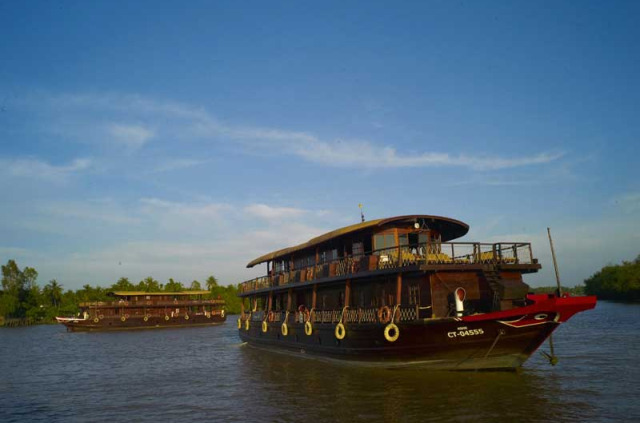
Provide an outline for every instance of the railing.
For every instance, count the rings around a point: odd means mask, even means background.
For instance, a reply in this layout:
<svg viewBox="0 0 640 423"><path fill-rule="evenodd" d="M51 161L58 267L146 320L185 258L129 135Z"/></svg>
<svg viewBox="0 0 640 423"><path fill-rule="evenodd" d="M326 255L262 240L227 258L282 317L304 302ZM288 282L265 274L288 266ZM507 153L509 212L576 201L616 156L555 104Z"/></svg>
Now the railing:
<svg viewBox="0 0 640 423"><path fill-rule="evenodd" d="M242 283L239 288L239 293L245 293L271 287L300 283L332 277L353 275L376 270L397 269L420 265L456 265L501 264L506 265L535 263L532 252L530 243L515 243L511 242L489 243L464 243L426 243L375 250L359 256L350 256L273 275L259 277Z"/></svg>
<svg viewBox="0 0 640 423"><path fill-rule="evenodd" d="M303 312L297 311L288 313L282 310L276 311L272 311L267 315L265 310L259 310L251 312L247 312L240 318L243 320L250 318L252 322L260 322L266 320L272 323L285 323L289 324L296 323L304 324L307 318L313 323L337 323L341 321L344 323L373 323L384 322L381 318L380 308L349 308L345 309L315 310L309 312ZM394 322L400 322L413 321L419 318L419 307L415 305L400 306L396 309L395 313L392 317L394 306L388 307L390 313L386 319L388 321L393 317Z"/></svg>
<svg viewBox="0 0 640 423"><path fill-rule="evenodd" d="M131 301L119 300L117 301L101 301L83 302L79 303L79 307L134 307L157 306L187 306L210 305L225 305L225 300L173 300L165 301L143 300Z"/></svg>

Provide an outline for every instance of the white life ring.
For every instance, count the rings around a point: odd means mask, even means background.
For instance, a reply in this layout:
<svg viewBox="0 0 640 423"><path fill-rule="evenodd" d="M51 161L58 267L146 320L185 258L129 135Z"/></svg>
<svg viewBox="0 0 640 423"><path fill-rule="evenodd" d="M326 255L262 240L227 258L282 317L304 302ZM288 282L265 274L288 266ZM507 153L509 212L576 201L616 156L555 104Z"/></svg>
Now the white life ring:
<svg viewBox="0 0 640 423"><path fill-rule="evenodd" d="M266 333L268 330L268 325L266 321L263 321L262 324L262 332Z"/></svg>
<svg viewBox="0 0 640 423"><path fill-rule="evenodd" d="M306 321L308 322L305 322L305 334L309 336L312 335L313 331L312 323L310 321Z"/></svg>
<svg viewBox="0 0 640 423"><path fill-rule="evenodd" d="M281 332L283 336L287 336L288 334L288 325L285 323L283 323L281 327Z"/></svg>
<svg viewBox="0 0 640 423"><path fill-rule="evenodd" d="M223 319L225 316L225 310L223 309L220 314Z"/></svg>

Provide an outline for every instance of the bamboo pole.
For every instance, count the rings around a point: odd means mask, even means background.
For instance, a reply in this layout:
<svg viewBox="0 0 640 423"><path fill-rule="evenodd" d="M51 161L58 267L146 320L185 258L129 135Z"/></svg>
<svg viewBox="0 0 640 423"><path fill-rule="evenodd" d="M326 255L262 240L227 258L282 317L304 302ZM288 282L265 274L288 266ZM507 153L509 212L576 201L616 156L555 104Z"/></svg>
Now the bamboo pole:
<svg viewBox="0 0 640 423"><path fill-rule="evenodd" d="M550 228L547 228L550 245L552 256L554 266L557 285L557 294L558 296L562 296L562 291L557 262L555 254L554 247L550 231Z"/></svg>

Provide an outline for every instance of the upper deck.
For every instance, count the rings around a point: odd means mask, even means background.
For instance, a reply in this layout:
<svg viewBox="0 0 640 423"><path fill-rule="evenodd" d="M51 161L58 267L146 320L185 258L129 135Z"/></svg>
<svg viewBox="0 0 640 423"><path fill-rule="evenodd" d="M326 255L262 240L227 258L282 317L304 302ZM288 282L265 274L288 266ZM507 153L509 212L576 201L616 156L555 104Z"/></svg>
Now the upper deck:
<svg viewBox="0 0 640 423"><path fill-rule="evenodd" d="M365 277L382 274L412 271L478 271L495 268L523 273L536 272L540 267L532 252L530 243L516 242L481 243L477 242L446 242L467 234L468 225L453 219L426 215L410 215L365 222L330 232L300 245L276 251L258 258L249 263L248 267L267 262L267 274L240 284L240 297L275 290L287 289L291 287Z"/></svg>
<svg viewBox="0 0 640 423"><path fill-rule="evenodd" d="M101 301L83 302L78 305L82 307L119 308L133 308L143 306L154 306L158 307L167 306L186 306L209 305L224 305L226 301L218 299L206 299L202 297L211 293L205 290L194 290L190 291L168 292L121 291L108 292L108 296L117 298L113 301Z"/></svg>

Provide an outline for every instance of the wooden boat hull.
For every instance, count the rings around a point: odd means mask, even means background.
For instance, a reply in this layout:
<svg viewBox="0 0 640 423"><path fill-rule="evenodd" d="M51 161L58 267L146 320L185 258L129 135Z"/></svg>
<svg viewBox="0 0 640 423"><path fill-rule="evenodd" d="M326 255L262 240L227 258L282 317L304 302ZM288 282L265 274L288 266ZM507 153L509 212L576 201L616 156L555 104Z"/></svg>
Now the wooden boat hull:
<svg viewBox="0 0 640 423"><path fill-rule="evenodd" d="M167 319L163 316L148 316L146 320L141 316L133 316L123 320L117 316L91 319L80 319L58 318L58 322L65 325L68 331L77 332L98 332L128 330L153 329L186 327L209 326L222 325L226 320L226 316L216 315L212 314L208 317L204 315L191 315L188 320L183 316L170 317Z"/></svg>
<svg viewBox="0 0 640 423"><path fill-rule="evenodd" d="M391 342L385 336L385 323L344 323L346 336L341 340L336 338L336 323L314 323L312 334L307 336L303 322L287 324L288 333L284 337L280 323L267 323L267 332L262 331L262 321L250 322L248 330L244 321L239 330L239 335L242 340L255 347L350 361L362 365L392 367L413 365L435 369L462 370L497 369L514 369L520 367L538 348L559 325L577 312L595 307L595 297L551 298L543 296L529 296L538 300L535 304L506 312L500 312L456 318L426 319L396 323L400 333L396 341Z"/></svg>

